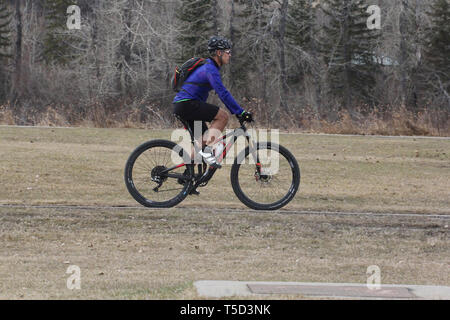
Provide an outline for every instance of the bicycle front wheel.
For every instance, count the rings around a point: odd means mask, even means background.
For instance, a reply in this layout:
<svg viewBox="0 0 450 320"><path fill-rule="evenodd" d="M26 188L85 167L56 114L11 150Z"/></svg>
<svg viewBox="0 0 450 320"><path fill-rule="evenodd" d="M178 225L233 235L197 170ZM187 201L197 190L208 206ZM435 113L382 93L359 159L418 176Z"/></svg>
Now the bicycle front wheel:
<svg viewBox="0 0 450 320"><path fill-rule="evenodd" d="M257 210L276 210L288 204L294 197L299 188L300 182L300 168L295 158L292 153L282 146L270 142L265 143L258 143L255 151L251 152L249 146L237 156L231 170L231 183L234 191L239 200L250 208Z"/></svg>
<svg viewBox="0 0 450 320"><path fill-rule="evenodd" d="M181 147L170 141L164 140L152 140L141 145L134 150L126 163L124 176L127 189L134 199L141 204L148 207L173 207L185 199L192 182L181 178L185 174L193 175L188 170L193 170L192 165L182 165L188 161L188 154Z"/></svg>

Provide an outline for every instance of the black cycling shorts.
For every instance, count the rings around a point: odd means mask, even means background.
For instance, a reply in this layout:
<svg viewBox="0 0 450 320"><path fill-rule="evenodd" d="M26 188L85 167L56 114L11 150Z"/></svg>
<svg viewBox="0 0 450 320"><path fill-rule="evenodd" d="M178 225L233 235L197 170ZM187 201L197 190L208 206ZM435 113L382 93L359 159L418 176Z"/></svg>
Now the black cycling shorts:
<svg viewBox="0 0 450 320"><path fill-rule="evenodd" d="M202 121L202 136L208 129L208 128L205 122L211 122L216 116L219 110L219 107L202 101L196 100L189 100L176 103L174 103L174 113L180 117L188 123L191 129L194 133L194 121Z"/></svg>

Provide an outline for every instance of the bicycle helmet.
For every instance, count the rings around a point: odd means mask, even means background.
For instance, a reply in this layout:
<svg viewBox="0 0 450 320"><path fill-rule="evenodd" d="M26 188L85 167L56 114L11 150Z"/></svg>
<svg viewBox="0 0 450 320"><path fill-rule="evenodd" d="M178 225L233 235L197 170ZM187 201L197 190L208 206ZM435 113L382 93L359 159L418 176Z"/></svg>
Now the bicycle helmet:
<svg viewBox="0 0 450 320"><path fill-rule="evenodd" d="M208 42L208 51L211 53L217 50L222 50L231 49L232 45L230 41L225 38L218 36L212 36Z"/></svg>

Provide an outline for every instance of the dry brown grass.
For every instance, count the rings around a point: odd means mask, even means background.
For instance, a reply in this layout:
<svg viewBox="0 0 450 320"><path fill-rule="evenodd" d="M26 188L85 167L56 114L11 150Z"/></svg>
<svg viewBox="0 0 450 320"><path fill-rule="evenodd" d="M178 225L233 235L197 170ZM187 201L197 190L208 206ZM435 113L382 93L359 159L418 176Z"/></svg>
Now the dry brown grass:
<svg viewBox="0 0 450 320"><path fill-rule="evenodd" d="M8 103L0 106L0 125L16 125L39 126L64 127L116 128L144 128L149 129L160 128L170 128L175 120L171 115L170 110L163 109L153 104L145 103L141 101L120 101L107 101L102 103L94 102L84 105L77 104L71 105L58 105L38 103L39 107L28 101L24 102L23 105L14 106Z"/></svg>
<svg viewBox="0 0 450 320"><path fill-rule="evenodd" d="M433 111L428 109L417 114L417 115L403 107L393 110L386 114L381 113L376 110L366 114L356 112L356 116L351 117L350 113L346 111L340 112L338 121L333 122L321 121L318 123L313 121L308 125L317 132L336 134L380 135L401 136L450 136L450 127L447 113L440 111ZM440 117L442 119L435 120Z"/></svg>
<svg viewBox="0 0 450 320"><path fill-rule="evenodd" d="M280 281L365 283L367 266L376 265L381 269L382 283L434 285L450 285L448 270L449 263L448 220L404 217L355 217L274 213L216 212L212 209L171 209L154 211L140 210L88 210L0 208L0 224L2 246L0 250L0 299L199 299L192 282L199 280ZM69 265L78 265L81 271L81 290L68 290L65 284L69 275L65 273ZM302 299L301 296L285 297L274 297Z"/></svg>
<svg viewBox="0 0 450 320"><path fill-rule="evenodd" d="M239 211L232 208L245 209L232 192L229 180L229 165L221 169L207 187L200 189L201 195L187 199L176 208L167 210L127 209L8 208L0 206L0 298L13 299L94 298L130 299L153 298L198 299L192 284L195 280L292 281L317 282L366 282L368 265L379 265L383 283L438 285L450 285L448 272L449 258L448 219L402 215L397 216L292 214L307 210L450 214L450 140L429 138L394 138L287 134L281 136L281 143L294 153L302 169L302 181L298 196L285 208L290 211L270 212ZM170 137L170 131L153 131L132 129L40 128L0 127L0 204L113 205L139 206L127 192L123 180L123 170L127 157L138 144L150 139ZM82 289L73 291L66 288L67 268L71 263L81 268Z"/></svg>
<svg viewBox="0 0 450 320"><path fill-rule="evenodd" d="M319 117L311 108L305 107L282 119L270 115L271 108L256 99L244 100L246 108L254 112L259 123L265 127L273 128L280 128L294 132L304 132L338 134L426 136L450 136L450 116L448 111L435 109L427 107L418 112L414 112L404 107L391 107L384 110L359 107L352 111L328 112L337 119L331 120L325 117ZM13 107L8 104L0 106L0 124L15 125L62 126L69 126L99 128L130 128L163 129L172 127L175 120L171 115L171 106L164 108L149 104L144 101L115 101L100 103L95 102L83 107L48 105L32 112L27 109L34 109L32 105L22 107L22 111L13 112Z"/></svg>
<svg viewBox="0 0 450 320"><path fill-rule="evenodd" d="M5 105L0 105L0 124L7 125L14 125L16 124L12 110L9 106Z"/></svg>

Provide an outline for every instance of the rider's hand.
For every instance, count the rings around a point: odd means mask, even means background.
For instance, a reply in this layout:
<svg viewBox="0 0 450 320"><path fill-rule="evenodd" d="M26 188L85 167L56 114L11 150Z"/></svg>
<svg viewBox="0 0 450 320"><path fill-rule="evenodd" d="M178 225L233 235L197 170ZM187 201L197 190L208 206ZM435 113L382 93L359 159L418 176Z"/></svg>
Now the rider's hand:
<svg viewBox="0 0 450 320"><path fill-rule="evenodd" d="M253 116L251 112L243 111L239 116L238 114L238 118L244 121L248 122L252 122L253 120Z"/></svg>

